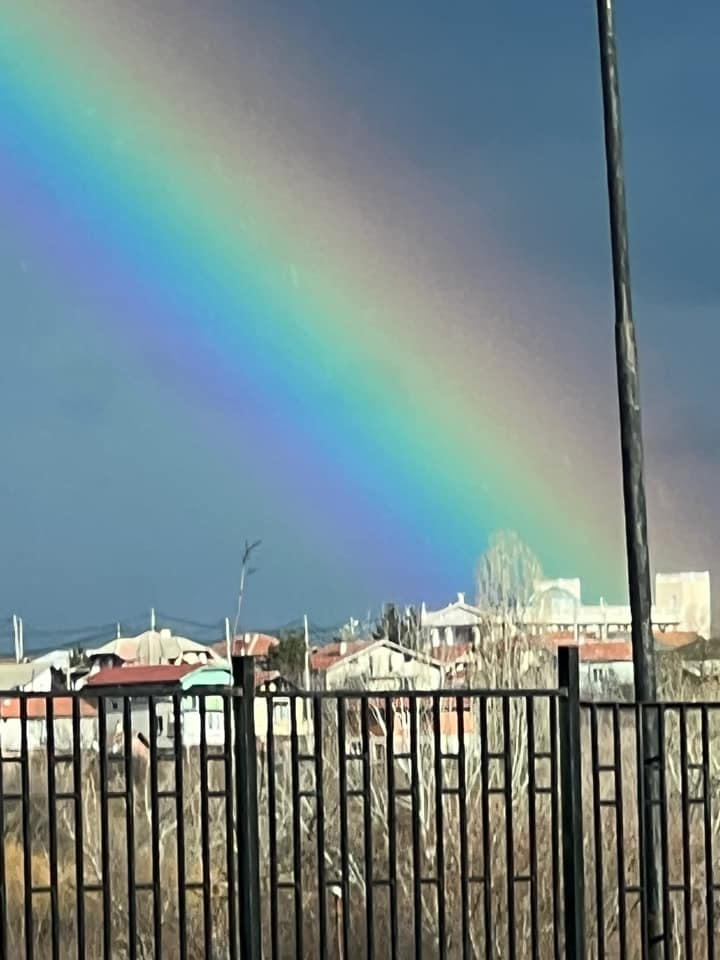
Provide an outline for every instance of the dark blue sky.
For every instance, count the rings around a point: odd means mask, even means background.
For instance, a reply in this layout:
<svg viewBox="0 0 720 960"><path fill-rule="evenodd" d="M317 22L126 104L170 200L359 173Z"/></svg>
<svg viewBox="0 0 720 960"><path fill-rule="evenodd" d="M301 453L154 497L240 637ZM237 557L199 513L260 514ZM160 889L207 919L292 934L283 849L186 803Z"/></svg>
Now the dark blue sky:
<svg viewBox="0 0 720 960"><path fill-rule="evenodd" d="M148 410L154 382L132 357L108 357L105 339L93 335L94 311L103 307L90 301L60 302L26 270L32 246L7 218L0 220L0 279L4 301L0 335L0 443L4 452L1 493L0 615L18 610L32 623L69 626L130 617L152 606L201 620L217 619L232 610L240 540L260 529L266 542L248 598L248 618L259 626L285 622L308 609L316 620L335 620L388 599L383 586L370 580L332 590L332 559L287 552L265 501L243 487L243 463L230 446L225 457L191 454L166 419L178 416L161 398ZM285 44L302 47L358 125L436 182L459 238L468 238L457 259L473 264L473 233L479 224L517 259L560 285L567 275L594 309L608 309L608 324L587 328L584 355L566 363L606 364L612 339L608 238L594 4L561 0L553 4L456 2L451 6L407 0L345 4L323 0L278 3L247 4ZM716 232L720 221L720 118L718 114L720 6L715 0L636 0L619 4L618 20L635 304L640 346L648 465L700 507L703 523L716 540L720 462L715 394L720 293ZM393 586L409 600L421 592L435 601L438 585L407 581ZM438 581L442 592L469 587L470 569L465 583ZM198 490L205 505L201 523L196 521ZM679 555L691 565L692 543Z"/></svg>

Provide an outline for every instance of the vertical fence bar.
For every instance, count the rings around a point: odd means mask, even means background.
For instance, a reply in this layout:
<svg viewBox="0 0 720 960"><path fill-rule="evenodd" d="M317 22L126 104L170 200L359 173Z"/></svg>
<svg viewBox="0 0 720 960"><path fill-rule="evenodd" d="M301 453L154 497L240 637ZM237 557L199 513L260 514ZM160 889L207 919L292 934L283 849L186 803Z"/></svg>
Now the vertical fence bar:
<svg viewBox="0 0 720 960"><path fill-rule="evenodd" d="M160 837L161 830L160 825L159 773L158 758L158 729L156 703L154 696L149 696L148 701L149 772L150 777L151 846L153 905L153 934L155 958L161 958L163 953L162 920L162 883Z"/></svg>
<svg viewBox="0 0 720 960"><path fill-rule="evenodd" d="M347 729L346 700L340 695L337 700L338 722L338 783L340 830L341 910L341 952L342 960L350 960L350 900L351 892L350 883L348 805L347 762Z"/></svg>
<svg viewBox="0 0 720 960"><path fill-rule="evenodd" d="M647 906L648 893L645 850L646 846L646 836L648 820L646 814L646 779L643 775L643 759L645 751L644 740L644 704L636 702L634 708L636 732L637 803L640 847L639 851L640 909L640 920L642 943L642 960L649 960L650 944L649 912Z"/></svg>
<svg viewBox="0 0 720 960"><path fill-rule="evenodd" d="M627 917L625 857L624 822L624 785L620 709L619 704L614 704L612 713L613 723L613 757L616 805L615 810L616 853L618 877L618 922L619 954L620 960L625 960L627 953Z"/></svg>
<svg viewBox="0 0 720 960"><path fill-rule="evenodd" d="M76 944L78 960L85 960L86 954L85 931L85 895L84 848L84 830L82 776L81 703L80 698L76 696L73 700L72 708L73 778L74 806L75 864L76 900ZM98 750L106 749L106 745L99 741Z"/></svg>
<svg viewBox="0 0 720 960"><path fill-rule="evenodd" d="M363 819L364 865L366 900L365 906L366 922L366 960L374 960L375 950L374 921L374 860L372 824L372 774L369 720L369 705L367 697L360 700L361 716L362 775L363 779Z"/></svg>
<svg viewBox="0 0 720 960"><path fill-rule="evenodd" d="M137 960L137 911L136 888L135 837L134 821L135 807L135 798L132 739L132 720L129 700L126 696L123 700L122 720L125 792L127 872L128 945L128 960Z"/></svg>
<svg viewBox="0 0 720 960"><path fill-rule="evenodd" d="M704 848L705 876L706 916L707 960L715 960L715 928L714 879L712 801L712 773L711 766L708 704L703 704L701 720L703 789ZM669 912L666 908L665 916L669 917Z"/></svg>
<svg viewBox="0 0 720 960"><path fill-rule="evenodd" d="M591 771L593 802L594 860L595 874L595 888L596 898L594 916L596 928L598 960L605 960L605 934L603 849L601 778L599 747L597 704L592 703L590 707Z"/></svg>
<svg viewBox="0 0 720 960"><path fill-rule="evenodd" d="M398 934L398 914L397 861L395 755L394 733L395 729L395 713L392 698L388 696L385 699L386 753L386 777L388 812L388 845L389 885L390 929L390 952L391 960L398 960L399 953Z"/></svg>
<svg viewBox="0 0 720 960"><path fill-rule="evenodd" d="M472 945L470 937L470 909L469 864L467 806L466 763L465 720L465 698L460 696L455 699L458 713L458 803L459 850L461 917L462 941L462 960L469 960L472 954Z"/></svg>
<svg viewBox="0 0 720 960"><path fill-rule="evenodd" d="M0 737L0 957L7 957L8 953L7 947L8 931L7 893L7 883L5 859L5 812L4 755L2 747L2 740Z"/></svg>
<svg viewBox="0 0 720 960"><path fill-rule="evenodd" d="M328 955L327 886L327 875L325 857L325 812L324 789L323 736L323 716L322 709L323 703L320 697L314 696L312 702L315 773L316 824L318 896L319 950L320 960L326 960ZM307 712L305 706L307 701L290 700L291 709L295 711L299 702L303 705L303 718L306 723Z"/></svg>
<svg viewBox="0 0 720 960"><path fill-rule="evenodd" d="M302 794L299 752L297 712L292 710L291 715L290 744L291 766L292 840L295 937L295 956L300 960L304 960L304 924L303 895L302 858L302 827L301 816Z"/></svg>
<svg viewBox="0 0 720 960"><path fill-rule="evenodd" d="M435 858L437 901L438 960L447 960L447 938L445 900L445 879L444 814L443 746L442 741L442 698L435 693L432 706L435 802Z"/></svg>
<svg viewBox="0 0 720 960"><path fill-rule="evenodd" d="M110 960L112 953L112 888L110 870L110 846L108 762L107 747L107 699L102 695L98 702L98 720L99 738L101 745L98 768L99 777L100 829L100 839L103 924L102 939L104 960Z"/></svg>
<svg viewBox="0 0 720 960"><path fill-rule="evenodd" d="M531 952L532 960L538 960L539 956L538 878L537 831L536 812L537 785L536 780L535 712L535 697L530 695L525 698L527 731L528 785L528 826L530 889L531 941Z"/></svg>
<svg viewBox="0 0 720 960"><path fill-rule="evenodd" d="M511 732L510 701L509 697L504 697L501 704L503 737L503 785L505 816L505 828L507 903L508 929L508 960L515 960L516 953L515 904L515 871L512 774L513 767L512 760L512 747Z"/></svg>
<svg viewBox="0 0 720 960"><path fill-rule="evenodd" d="M187 960L187 901L186 878L185 821L184 798L184 756L182 694L176 693L172 697L174 756L176 836L178 933L179 960Z"/></svg>
<svg viewBox="0 0 720 960"><path fill-rule="evenodd" d="M268 828L270 904L270 925L271 959L276 960L280 957L278 867L277 830L277 802L274 718L275 711L273 698L269 698L265 701L267 718L266 755L266 772L268 787L267 793L268 803ZM290 700L290 709L296 710L296 701Z"/></svg>
<svg viewBox="0 0 720 960"><path fill-rule="evenodd" d="M661 851L663 878L662 889L663 916L665 920L663 928L663 953L665 960L670 960L672 950L671 937L671 908L669 884L668 820L667 799L667 759L665 713L665 704L657 704L658 741L660 750L659 780L660 815L661 837Z"/></svg>
<svg viewBox="0 0 720 960"><path fill-rule="evenodd" d="M420 806L420 792L419 757L420 749L418 723L418 714L421 702L416 698L409 698L410 712L410 739L411 791L412 827L413 893L414 949L415 960L422 960L423 952L423 920L422 909L423 905Z"/></svg>
<svg viewBox="0 0 720 960"><path fill-rule="evenodd" d="M50 932L51 936L51 960L59 960L60 952L60 929L58 895L58 846L55 755L56 751L55 738L55 725L54 702L53 696L49 695L45 701L45 711L47 738L47 782L49 823L48 825L50 898L51 918Z"/></svg>
<svg viewBox="0 0 720 960"><path fill-rule="evenodd" d="M33 888L32 861L32 830L30 801L31 797L29 759L28 730L28 700L25 696L20 698L21 745L20 760L21 768L23 859L24 901L24 924L26 960L34 960Z"/></svg>
<svg viewBox="0 0 720 960"><path fill-rule="evenodd" d="M581 960L585 957L584 896L584 869L581 776L579 680L579 660L577 648L561 647L558 652L558 682L560 690L559 714L560 728L560 772L561 786L565 954L568 960Z"/></svg>
<svg viewBox="0 0 720 960"><path fill-rule="evenodd" d="M199 709L200 737L199 751L200 773L201 856L203 927L203 944L206 957L211 957L213 953L212 890L212 871L210 837L210 820L208 754L207 729L207 696L200 694L198 702ZM227 742L229 730L225 732L225 750L229 749Z"/></svg>
<svg viewBox="0 0 720 960"><path fill-rule="evenodd" d="M689 757L687 731L688 715L686 705L681 705L678 709L678 717L680 729L680 753L682 840L683 882L683 904L685 947L685 960L693 960L692 874L691 855L691 804L689 774Z"/></svg>
<svg viewBox="0 0 720 960"><path fill-rule="evenodd" d="M259 859L259 827L257 781L257 747L254 716L255 694L255 681L254 662L252 657L233 657L233 678L242 695L235 703L236 731L235 757L236 763L236 787L238 838L238 869L240 881L240 923L241 955L244 960L261 960L261 921Z"/></svg>
<svg viewBox="0 0 720 960"><path fill-rule="evenodd" d="M559 850L561 841L560 820L558 796L559 773L558 754L559 741L558 722L558 699L554 696L549 698L548 711L548 717L550 732L550 796L552 841L551 846L551 854L553 901L553 955L556 960L560 960L561 956L560 930L561 926L561 909L560 905L561 871Z"/></svg>
<svg viewBox="0 0 720 960"><path fill-rule="evenodd" d="M491 846L490 795L491 786L490 780L488 732L488 704L486 696L479 698L480 722L481 776L482 861L483 865L482 879L485 950L485 960L492 960L495 950L493 931L492 896L492 863Z"/></svg>
<svg viewBox="0 0 720 960"><path fill-rule="evenodd" d="M224 696L223 704L224 708L224 798L226 818L226 858L228 939L230 960L237 960L238 954L237 893L237 882L235 845L234 774L234 752L237 735L234 710L234 694Z"/></svg>

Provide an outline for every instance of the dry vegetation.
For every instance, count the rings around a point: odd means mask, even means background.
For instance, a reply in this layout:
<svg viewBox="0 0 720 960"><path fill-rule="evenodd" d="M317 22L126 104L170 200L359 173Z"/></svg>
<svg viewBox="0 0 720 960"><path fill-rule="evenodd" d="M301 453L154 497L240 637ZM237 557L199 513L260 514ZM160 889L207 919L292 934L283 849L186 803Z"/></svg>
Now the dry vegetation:
<svg viewBox="0 0 720 960"><path fill-rule="evenodd" d="M327 958L364 957L368 935L373 935L376 957L414 956L415 936L421 936L427 957L438 957L441 930L447 958L485 957L487 939L497 960L508 956L511 936L519 958L532 956L553 957L563 942L558 790L552 790L555 772L549 758L529 760L529 739L537 754L550 751L555 713L551 697L486 700L489 784L484 784L480 730L482 702L474 700L466 716L465 758L436 759L434 739L425 719L419 720L416 763L397 756L392 766L396 795L389 790L384 712L374 701L368 718L373 747L366 756L338 743L336 701L324 707L322 765L302 758L294 770L289 745L277 740L272 770L263 751L259 757L260 850L263 940L265 957L318 957L323 927ZM79 806L72 797L58 799L53 831L49 817L47 766L43 757L34 757L29 769L30 797L4 801L4 873L7 908L7 957L25 955L25 877L29 870L34 886L56 891L60 957L77 956L77 905L76 838L82 829L86 956L101 957L106 936L115 958L128 958L131 936L137 958L179 958L178 848L189 885L208 881L209 899L197 888L185 892L187 958L228 957L227 808L225 798L202 797L199 752L190 751L183 762L183 827L178 837L176 800L152 795L147 759L134 757L129 785L124 762L110 761L105 793L123 795L106 799L110 876L102 874L103 829L100 766L97 757L84 756ZM597 956L601 939L607 956L640 957L638 895L619 896L620 887L638 884L638 844L635 709L583 709L583 771L587 924L590 956ZM707 956L706 863L714 867L720 855L720 763L715 746L720 728L720 707L708 712L709 755L702 757L701 712L691 706L670 709L665 720L665 804L670 882L684 888L672 895L672 957L685 956L686 907L695 956ZM499 644L492 655L478 660L469 681L502 690L522 681L526 688L547 686L547 663L536 663L521 644ZM32 935L36 958L51 957L51 897L39 891L32 900ZM715 699L716 691L684 684L673 667L663 679L668 697ZM136 915L130 910L126 795L131 795ZM60 795L74 792L72 765L62 762L55 770L55 790ZM4 795L22 794L21 768L4 764ZM175 789L174 760L160 760L160 792ZM208 780L211 790L223 790L224 763L211 760ZM348 704L347 740L358 740L358 707ZM273 910L271 864L276 854L279 885ZM709 803L695 803L683 814L682 797L702 798L705 784ZM592 775L593 764L619 766L622 783L612 771ZM162 951L155 953L154 925L162 927ZM371 853L373 885L369 890L365 854ZM54 832L57 836L57 867L49 857ZM444 796L438 804L437 772L441 768ZM591 725L597 724L597 756L593 756ZM203 843L209 851L208 873L203 875ZM449 755L458 751L452 738L442 746ZM680 714L686 718L687 739L680 736ZM700 764L683 776L684 750L690 765ZM619 795L619 808L598 804ZM157 815L158 840L154 850L152 824ZM316 803L317 784L322 786L322 804ZM328 886L322 897L318 892L320 879ZM206 944L205 907L210 918Z"/></svg>

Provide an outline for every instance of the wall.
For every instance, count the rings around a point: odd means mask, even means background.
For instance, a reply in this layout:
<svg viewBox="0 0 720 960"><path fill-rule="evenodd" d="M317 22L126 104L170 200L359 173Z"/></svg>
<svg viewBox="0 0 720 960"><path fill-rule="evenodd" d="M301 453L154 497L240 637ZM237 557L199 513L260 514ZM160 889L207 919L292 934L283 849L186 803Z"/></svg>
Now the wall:
<svg viewBox="0 0 720 960"><path fill-rule="evenodd" d="M687 572L674 574L657 574L655 580L655 601L658 606L670 610L677 610L680 615L680 629L696 632L705 638L709 638L711 630L711 598L710 577L708 572Z"/></svg>
<svg viewBox="0 0 720 960"><path fill-rule="evenodd" d="M268 710L271 703L273 711L273 737L290 737L292 730L292 716L291 711L294 705L298 736L308 736L313 729L311 703L309 698L300 697L294 698L286 697L280 692L270 697L259 695L255 696L254 713L256 736L260 738L266 738L268 727Z"/></svg>
<svg viewBox="0 0 720 960"><path fill-rule="evenodd" d="M634 674L632 661L586 661L579 664L579 677L581 696L586 697L597 697L606 694L613 697L619 688L632 687L634 680Z"/></svg>
<svg viewBox="0 0 720 960"><path fill-rule="evenodd" d="M0 721L0 749L3 755L19 755L22 748L22 731L20 718L11 718ZM72 718L59 718L54 720L55 755L72 753L74 743L73 738ZM29 751L46 750L47 737L46 720L43 718L27 719L27 741ZM80 722L80 732L81 746L83 750L97 749L97 720L93 717L81 717Z"/></svg>
<svg viewBox="0 0 720 960"><path fill-rule="evenodd" d="M377 645L355 657L341 661L326 671L326 689L338 689L362 686L367 689L439 689L442 684L442 671L440 667L427 663L409 653L404 653L385 646Z"/></svg>

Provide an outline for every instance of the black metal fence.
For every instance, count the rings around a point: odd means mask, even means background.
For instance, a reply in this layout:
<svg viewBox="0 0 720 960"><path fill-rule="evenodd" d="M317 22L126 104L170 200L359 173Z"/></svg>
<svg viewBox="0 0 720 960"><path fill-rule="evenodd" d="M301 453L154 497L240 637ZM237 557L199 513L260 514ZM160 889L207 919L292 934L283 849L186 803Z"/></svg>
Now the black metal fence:
<svg viewBox="0 0 720 960"><path fill-rule="evenodd" d="M720 758L716 754L720 704L586 705L579 703L576 651L563 651L557 690L364 691L255 693L251 660L235 661L235 688L186 692L125 690L96 700L24 693L2 694L0 785L0 956L38 958L328 958L438 958L650 957L641 867L644 798L639 773L641 709L658 710L662 749L658 764L661 785L664 937L657 956L712 957L717 933L720 812Z"/></svg>

